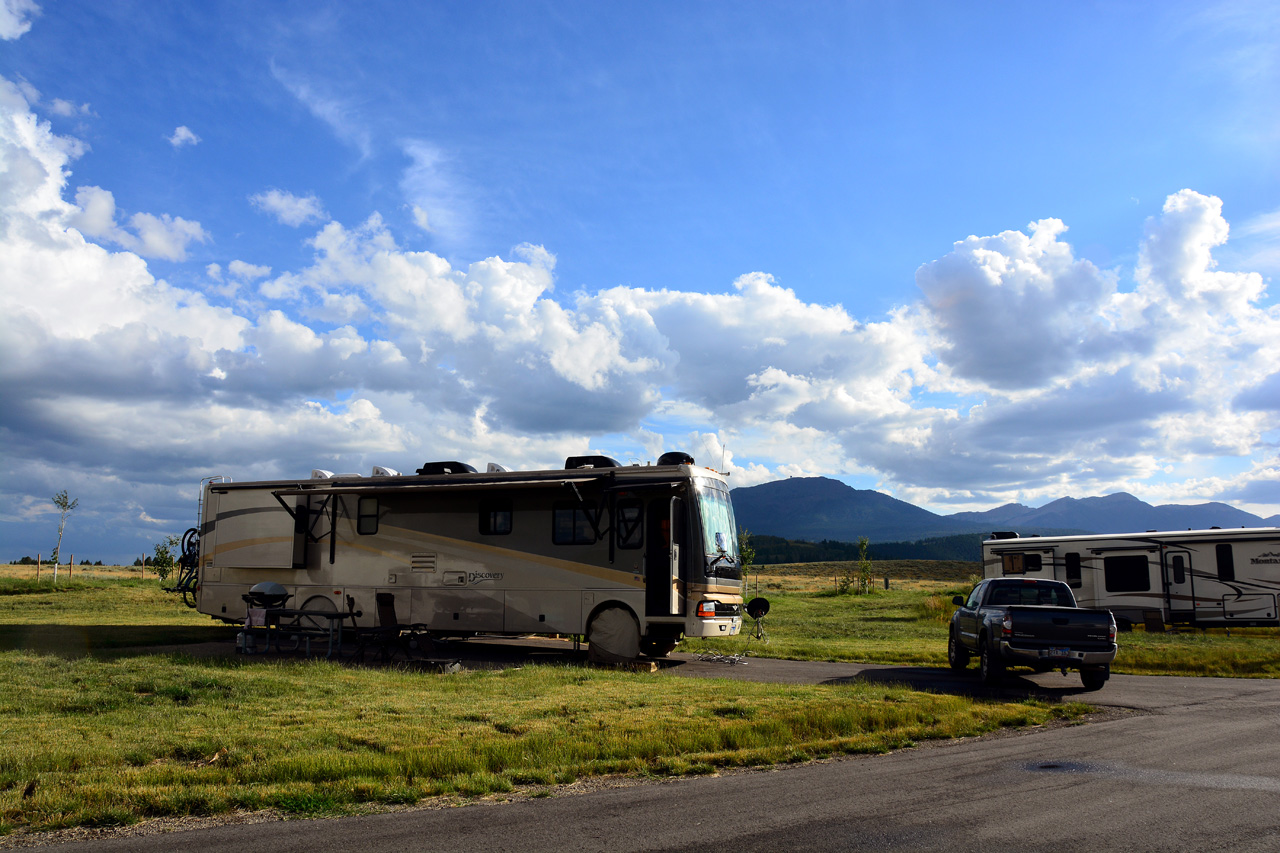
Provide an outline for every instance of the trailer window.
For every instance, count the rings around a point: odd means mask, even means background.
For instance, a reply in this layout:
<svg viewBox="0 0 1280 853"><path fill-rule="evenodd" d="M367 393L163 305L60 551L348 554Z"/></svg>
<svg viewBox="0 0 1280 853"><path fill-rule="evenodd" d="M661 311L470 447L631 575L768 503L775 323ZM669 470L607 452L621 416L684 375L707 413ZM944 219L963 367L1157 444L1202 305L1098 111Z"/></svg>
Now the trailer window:
<svg viewBox="0 0 1280 853"><path fill-rule="evenodd" d="M479 516L479 532L483 535L507 535L511 533L513 524L512 502L508 499L496 498L488 498L480 501Z"/></svg>
<svg viewBox="0 0 1280 853"><path fill-rule="evenodd" d="M643 546L643 510L641 501L634 499L625 499L618 502L615 512L615 525L617 532L617 547L621 549L637 549Z"/></svg>
<svg viewBox="0 0 1280 853"><path fill-rule="evenodd" d="M1219 581L1231 582L1235 580L1232 545L1224 543L1216 545L1217 568Z"/></svg>
<svg viewBox="0 0 1280 853"><path fill-rule="evenodd" d="M553 508L553 543L559 545L587 545L595 543L598 538L597 531L598 509L585 508L579 504L565 502L556 504Z"/></svg>
<svg viewBox="0 0 1280 853"><path fill-rule="evenodd" d="M1104 581L1107 592L1150 591L1150 575L1147 557L1143 555L1122 555L1104 557Z"/></svg>
<svg viewBox="0 0 1280 853"><path fill-rule="evenodd" d="M1184 556L1180 555L1173 555L1171 562L1173 573L1173 582L1176 584L1184 584L1186 581Z"/></svg>
<svg viewBox="0 0 1280 853"><path fill-rule="evenodd" d="M378 530L378 499L374 497L359 497L357 508L357 533L363 535L377 534Z"/></svg>
<svg viewBox="0 0 1280 853"><path fill-rule="evenodd" d="M1039 572L1042 567L1042 559L1040 554L1019 554L1006 554L1002 555L1003 574L1007 575L1014 574L1024 574L1028 572Z"/></svg>
<svg viewBox="0 0 1280 853"><path fill-rule="evenodd" d="M1069 586L1073 588L1080 588L1082 584L1081 561L1081 555L1077 552L1069 552L1064 555L1065 571L1065 579Z"/></svg>

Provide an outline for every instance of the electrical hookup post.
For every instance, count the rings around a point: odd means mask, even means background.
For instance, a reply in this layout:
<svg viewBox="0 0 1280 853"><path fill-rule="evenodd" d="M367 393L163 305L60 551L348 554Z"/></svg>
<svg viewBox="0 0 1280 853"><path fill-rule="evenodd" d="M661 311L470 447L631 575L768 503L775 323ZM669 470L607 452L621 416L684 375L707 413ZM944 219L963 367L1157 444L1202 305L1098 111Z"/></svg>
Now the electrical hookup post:
<svg viewBox="0 0 1280 853"><path fill-rule="evenodd" d="M769 601L761 596L751 599L744 607L744 611L755 621L754 629L746 633L747 645L742 652L725 654L717 651L697 652L694 656L695 660L701 661L725 663L729 665L746 665L752 643L758 640L761 644L768 645L768 639L765 631L764 620L770 609Z"/></svg>

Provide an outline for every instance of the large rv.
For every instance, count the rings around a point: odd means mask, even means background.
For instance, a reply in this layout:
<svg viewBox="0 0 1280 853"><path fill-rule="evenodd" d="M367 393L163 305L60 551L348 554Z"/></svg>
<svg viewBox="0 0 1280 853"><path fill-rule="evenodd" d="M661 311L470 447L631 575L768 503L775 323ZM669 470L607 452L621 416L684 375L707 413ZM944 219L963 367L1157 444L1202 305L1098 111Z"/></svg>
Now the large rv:
<svg viewBox="0 0 1280 853"><path fill-rule="evenodd" d="M291 595L290 608L375 614L378 593L393 594L397 618L443 636L547 634L585 636L592 658L613 660L669 654L681 637L723 637L738 634L742 626L741 567L734 516L725 475L697 465L686 453L667 453L654 465L622 465L605 456L571 457L563 470L511 471L493 463L485 473L459 462L429 462L411 476L376 467L370 477L317 470L301 481L209 482L203 489L195 601L199 611L230 622L245 619L249 588L266 580L280 584Z"/></svg>
<svg viewBox="0 0 1280 853"><path fill-rule="evenodd" d="M1280 592L1280 528L1203 529L1119 534L1019 537L1017 533L995 533L982 544L984 577L1021 576L1062 580L1071 586L1081 606L1111 609L1119 621L1131 623L1159 621L1164 625L1202 627L1280 625L1277 597Z"/></svg>

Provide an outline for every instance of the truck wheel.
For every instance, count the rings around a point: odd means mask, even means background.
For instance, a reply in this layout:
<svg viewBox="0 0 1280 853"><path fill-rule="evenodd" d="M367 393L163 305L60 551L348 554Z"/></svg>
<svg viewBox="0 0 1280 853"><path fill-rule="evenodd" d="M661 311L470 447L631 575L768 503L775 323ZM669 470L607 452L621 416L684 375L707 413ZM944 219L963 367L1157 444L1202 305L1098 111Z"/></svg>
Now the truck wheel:
<svg viewBox="0 0 1280 853"><path fill-rule="evenodd" d="M955 671L963 671L969 665L970 653L958 641L953 631L949 632L947 654L950 668Z"/></svg>
<svg viewBox="0 0 1280 853"><path fill-rule="evenodd" d="M980 661L980 673L982 683L987 686L996 686L1000 684L1004 676L1005 666L998 653L993 650L988 643L981 644Z"/></svg>
<svg viewBox="0 0 1280 853"><path fill-rule="evenodd" d="M594 663L624 663L636 660L640 652L640 632L636 620L628 610L619 606L603 608L592 620L587 631L588 651L588 660Z"/></svg>
<svg viewBox="0 0 1280 853"><path fill-rule="evenodd" d="M1082 683L1085 690L1090 691L1095 691L1101 689L1109 678L1109 666L1105 666L1095 668L1083 669L1080 671Z"/></svg>

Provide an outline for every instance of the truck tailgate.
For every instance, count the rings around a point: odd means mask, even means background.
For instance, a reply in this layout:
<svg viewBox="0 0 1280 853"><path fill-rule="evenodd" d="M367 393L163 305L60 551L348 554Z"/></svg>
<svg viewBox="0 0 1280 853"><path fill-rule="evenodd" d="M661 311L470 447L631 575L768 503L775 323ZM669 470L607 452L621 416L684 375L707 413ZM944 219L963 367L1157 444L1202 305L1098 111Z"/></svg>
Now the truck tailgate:
<svg viewBox="0 0 1280 853"><path fill-rule="evenodd" d="M1025 648L1068 647L1079 650L1101 649L1110 647L1109 631L1112 617L1109 611L1102 610L1030 605L1017 605L1008 608L1008 615L1012 624L1011 644Z"/></svg>

